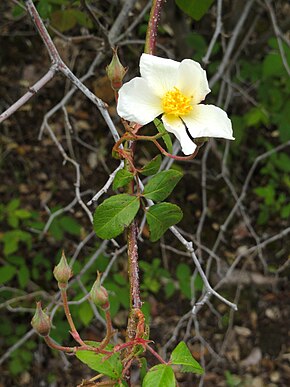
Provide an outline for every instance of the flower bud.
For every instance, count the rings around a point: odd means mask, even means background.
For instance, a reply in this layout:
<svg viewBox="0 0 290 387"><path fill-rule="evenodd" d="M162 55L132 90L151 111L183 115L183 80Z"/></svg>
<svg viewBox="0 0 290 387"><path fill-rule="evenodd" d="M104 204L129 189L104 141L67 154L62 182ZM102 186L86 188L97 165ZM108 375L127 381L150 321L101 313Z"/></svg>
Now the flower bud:
<svg viewBox="0 0 290 387"><path fill-rule="evenodd" d="M124 68L120 61L117 53L117 49L112 48L113 52L113 55L111 63L106 67L106 71L109 79L110 79L112 89L118 91L121 87L123 82L122 82L124 77L127 72L128 68Z"/></svg>
<svg viewBox="0 0 290 387"><path fill-rule="evenodd" d="M34 329L40 336L44 336L45 337L49 335L51 327L51 324L49 316L43 311L41 306L41 302L40 301L36 303L36 310L31 322L31 324Z"/></svg>
<svg viewBox="0 0 290 387"><path fill-rule="evenodd" d="M72 276L73 274L71 269L67 262L64 252L62 252L62 256L60 261L58 265L54 267L53 273L55 278L58 282L59 287L62 288L62 289L67 287L67 284L69 280Z"/></svg>
<svg viewBox="0 0 290 387"><path fill-rule="evenodd" d="M110 306L109 299L107 291L101 284L101 276L99 272L96 280L91 289L90 293L90 297L94 304L99 307L105 311L108 310Z"/></svg>

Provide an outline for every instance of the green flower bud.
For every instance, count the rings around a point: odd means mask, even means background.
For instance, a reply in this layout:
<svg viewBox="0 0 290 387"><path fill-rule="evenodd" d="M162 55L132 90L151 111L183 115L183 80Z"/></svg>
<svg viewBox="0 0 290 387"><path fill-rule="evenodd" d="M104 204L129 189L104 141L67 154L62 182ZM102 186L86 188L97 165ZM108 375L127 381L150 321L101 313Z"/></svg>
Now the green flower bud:
<svg viewBox="0 0 290 387"><path fill-rule="evenodd" d="M36 303L36 310L31 322L31 324L34 329L40 336L44 336L45 337L49 335L51 327L51 324L49 316L43 311L41 306L41 302L40 301Z"/></svg>
<svg viewBox="0 0 290 387"><path fill-rule="evenodd" d="M111 63L106 67L106 71L109 79L110 79L112 89L118 91L121 87L123 82L122 82L124 77L127 72L128 68L124 68L120 61L117 53L117 49L112 48L113 52L113 55Z"/></svg>
<svg viewBox="0 0 290 387"><path fill-rule="evenodd" d="M99 307L105 311L109 309L110 306L108 294L107 290L101 285L101 276L99 272L97 278L92 287L90 293L90 297L94 304Z"/></svg>
<svg viewBox="0 0 290 387"><path fill-rule="evenodd" d="M64 252L62 252L62 256L60 261L58 265L54 267L53 273L55 278L58 282L59 287L62 288L62 289L67 287L67 284L69 280L72 276L73 274L71 269L66 259Z"/></svg>

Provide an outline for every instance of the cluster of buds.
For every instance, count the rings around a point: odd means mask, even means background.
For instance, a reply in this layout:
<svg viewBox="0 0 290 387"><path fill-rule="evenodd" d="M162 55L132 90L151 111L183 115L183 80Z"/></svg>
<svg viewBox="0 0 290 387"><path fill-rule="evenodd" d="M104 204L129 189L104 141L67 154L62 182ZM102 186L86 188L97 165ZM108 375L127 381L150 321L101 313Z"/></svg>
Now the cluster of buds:
<svg viewBox="0 0 290 387"><path fill-rule="evenodd" d="M71 278L73 274L71 269L66 259L64 252L62 254L59 264L54 268L53 272L54 276L58 283L58 286L61 291L65 310L68 320L73 331L75 331L75 328L69 312L67 300L66 291L68 284L69 279ZM98 273L97 278L92 287L90 293L90 297L96 306L100 308L105 312L109 312L110 304L107 290L101 285L101 276L99 272ZM41 302L40 301L36 303L36 310L31 322L32 326L38 334L44 337L48 337L50 332L51 326L51 322L49 317L43 310L41 306Z"/></svg>
<svg viewBox="0 0 290 387"><path fill-rule="evenodd" d="M111 63L106 67L106 71L109 79L111 83L111 86L113 90L117 91L121 88L123 81L123 79L126 74L128 70L128 68L123 67L123 66L120 61L117 53L117 49L112 48L113 52L113 55Z"/></svg>
<svg viewBox="0 0 290 387"><path fill-rule="evenodd" d="M71 269L66 259L64 252L62 252L61 260L60 261L58 265L54 267L53 273L56 280L57 280L59 289L63 290L67 288L69 279L71 278L73 274Z"/></svg>
<svg viewBox="0 0 290 387"><path fill-rule="evenodd" d="M107 290L101 285L101 276L99 272L97 278L92 287L90 293L90 297L92 301L93 301L95 305L105 311L108 311L110 307L109 299Z"/></svg>

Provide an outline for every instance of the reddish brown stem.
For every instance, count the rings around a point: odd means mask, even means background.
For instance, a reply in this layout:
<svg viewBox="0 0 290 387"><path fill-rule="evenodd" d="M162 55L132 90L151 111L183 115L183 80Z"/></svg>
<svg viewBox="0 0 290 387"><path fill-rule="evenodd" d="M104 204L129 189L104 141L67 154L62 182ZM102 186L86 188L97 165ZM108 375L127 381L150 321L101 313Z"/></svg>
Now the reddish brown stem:
<svg viewBox="0 0 290 387"><path fill-rule="evenodd" d="M197 146L197 147L194 153L188 156L181 156L173 155L169 153L159 144L157 140L151 140L156 146L160 151L162 154L175 160L182 161L186 161L194 159L197 156L199 149L202 146Z"/></svg>
<svg viewBox="0 0 290 387"><path fill-rule="evenodd" d="M114 333L113 327L112 326L111 315L109 310L108 309L105 313L106 320L106 324L107 330L105 338L103 340L100 345L99 349L104 349L108 344L110 340Z"/></svg>
<svg viewBox="0 0 290 387"><path fill-rule="evenodd" d="M84 342L81 338L74 324L69 308L67 297L66 289L59 289L61 290L61 294L63 305L63 306L67 320L71 329L71 334L73 337L80 345L85 346L87 345Z"/></svg>
<svg viewBox="0 0 290 387"><path fill-rule="evenodd" d="M144 52L148 54L149 54L153 55L155 50L156 44L158 25L160 17L161 8L162 6L163 0L153 0L153 4L152 5L148 24L146 36L146 40Z"/></svg>
<svg viewBox="0 0 290 387"><path fill-rule="evenodd" d="M146 345L146 349L148 349L160 362L160 363L164 364L168 364L160 355L147 344Z"/></svg>
<svg viewBox="0 0 290 387"><path fill-rule="evenodd" d="M138 249L137 242L138 230L137 225L135 219L131 224L128 229L128 248L129 266L128 270L130 279L130 301L131 307L135 309L139 309L143 306L140 298L139 279L138 255Z"/></svg>
<svg viewBox="0 0 290 387"><path fill-rule="evenodd" d="M44 339L47 345L51 348L68 353L75 353L77 348L78 347L67 347L61 346L55 343L49 336L45 336Z"/></svg>

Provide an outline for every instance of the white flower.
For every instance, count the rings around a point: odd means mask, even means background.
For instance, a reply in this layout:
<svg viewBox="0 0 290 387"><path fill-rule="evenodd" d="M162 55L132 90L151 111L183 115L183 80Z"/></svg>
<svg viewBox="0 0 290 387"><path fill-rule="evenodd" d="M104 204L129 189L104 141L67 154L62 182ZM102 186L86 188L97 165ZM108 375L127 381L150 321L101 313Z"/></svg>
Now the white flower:
<svg viewBox="0 0 290 387"><path fill-rule="evenodd" d="M181 144L182 150L186 156L195 152L196 146L192 139L203 137L219 137L233 140L231 121L223 110L213 105L200 104L210 91L205 71L201 68L200 64L187 58L181 62L146 54L142 54L140 61L140 69L141 77L137 77L124 84L119 91L117 110L119 115L125 119L143 125L148 123L158 116L163 113L162 120L166 130L174 134Z"/></svg>

